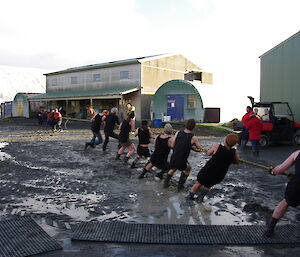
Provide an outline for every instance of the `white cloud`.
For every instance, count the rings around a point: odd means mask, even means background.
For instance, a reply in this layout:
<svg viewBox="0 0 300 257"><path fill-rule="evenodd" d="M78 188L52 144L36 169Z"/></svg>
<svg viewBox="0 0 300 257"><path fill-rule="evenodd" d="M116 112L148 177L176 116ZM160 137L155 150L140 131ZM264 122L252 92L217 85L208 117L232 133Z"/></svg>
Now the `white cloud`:
<svg viewBox="0 0 300 257"><path fill-rule="evenodd" d="M11 65L15 62L29 66L50 67L54 70L73 66L160 53L175 52L181 53L201 67L214 74L214 86L216 90L216 105L220 103L222 110L222 120L227 120L241 115L248 102L247 95L259 96L259 56L298 31L300 18L298 14L300 4L299 0L288 0L284 1L274 0L187 0L170 1L166 9L166 1L151 1L152 13L148 13L147 9L137 8L137 3L143 4L137 0L88 0L84 1L58 0L13 0L7 1L1 0L0 17L0 31L1 35L0 54L0 59ZM176 3L184 3L185 10L173 8ZM159 8L163 3L165 8ZM229 102L233 105L228 108Z"/></svg>

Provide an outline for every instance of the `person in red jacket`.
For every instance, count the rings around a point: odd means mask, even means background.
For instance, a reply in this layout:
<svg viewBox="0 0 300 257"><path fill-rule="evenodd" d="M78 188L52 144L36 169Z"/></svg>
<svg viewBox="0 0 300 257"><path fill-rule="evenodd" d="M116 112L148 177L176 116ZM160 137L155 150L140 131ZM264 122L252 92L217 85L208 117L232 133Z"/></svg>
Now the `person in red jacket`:
<svg viewBox="0 0 300 257"><path fill-rule="evenodd" d="M240 139L240 144L241 150L243 150L247 143L249 139L249 132L247 128L247 124L249 123L251 114L253 114L253 111L251 107L249 106L247 106L246 109L246 113L242 118L242 122L244 126L243 127Z"/></svg>
<svg viewBox="0 0 300 257"><path fill-rule="evenodd" d="M252 147L252 151L255 157L257 157L259 156L259 152L260 144L259 142L261 137L262 123L262 122L256 115L254 111L250 116L250 119L247 121L246 126L246 127L249 131L249 138L251 142Z"/></svg>
<svg viewBox="0 0 300 257"><path fill-rule="evenodd" d="M61 127L62 121L62 116L60 112L59 112L57 108L56 108L54 112L54 131L62 132L60 131L62 131Z"/></svg>

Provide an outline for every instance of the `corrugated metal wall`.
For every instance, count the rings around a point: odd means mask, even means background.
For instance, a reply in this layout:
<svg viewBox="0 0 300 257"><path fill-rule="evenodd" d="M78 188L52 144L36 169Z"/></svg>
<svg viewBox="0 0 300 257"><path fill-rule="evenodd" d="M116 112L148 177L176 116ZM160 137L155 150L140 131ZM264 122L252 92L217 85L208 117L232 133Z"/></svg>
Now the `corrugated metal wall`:
<svg viewBox="0 0 300 257"><path fill-rule="evenodd" d="M260 101L285 101L289 102L295 117L296 121L300 122L300 102L299 98L300 94L300 31L298 33L274 48L260 57L261 61L261 69L260 92Z"/></svg>

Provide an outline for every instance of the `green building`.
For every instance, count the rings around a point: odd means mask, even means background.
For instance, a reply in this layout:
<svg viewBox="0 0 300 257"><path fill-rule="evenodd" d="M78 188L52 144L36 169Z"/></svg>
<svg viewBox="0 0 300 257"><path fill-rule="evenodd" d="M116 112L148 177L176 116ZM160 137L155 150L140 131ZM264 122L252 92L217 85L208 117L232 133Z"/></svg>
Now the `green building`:
<svg viewBox="0 0 300 257"><path fill-rule="evenodd" d="M260 101L272 101L289 102L296 121L300 123L300 102L299 98L300 94L300 74L299 70L300 64L300 31L260 56Z"/></svg>
<svg viewBox="0 0 300 257"><path fill-rule="evenodd" d="M154 95L152 100L151 107L151 111L153 120L172 121L189 120L187 119L193 118L197 121L203 121L204 115L204 111L202 99L196 87L191 83L185 80L172 80L167 82L160 86Z"/></svg>

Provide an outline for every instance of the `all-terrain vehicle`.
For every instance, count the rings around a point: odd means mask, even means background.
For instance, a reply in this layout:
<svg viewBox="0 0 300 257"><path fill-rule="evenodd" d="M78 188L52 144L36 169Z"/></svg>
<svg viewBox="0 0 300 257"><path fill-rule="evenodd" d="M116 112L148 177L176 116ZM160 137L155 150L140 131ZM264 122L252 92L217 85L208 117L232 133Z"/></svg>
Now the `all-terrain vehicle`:
<svg viewBox="0 0 300 257"><path fill-rule="evenodd" d="M285 142L292 143L296 145L300 145L300 123L295 122L293 114L288 102L255 102L253 97L248 96L251 102L253 110L262 121L263 125L262 133L260 143L262 147L266 147L270 144Z"/></svg>

